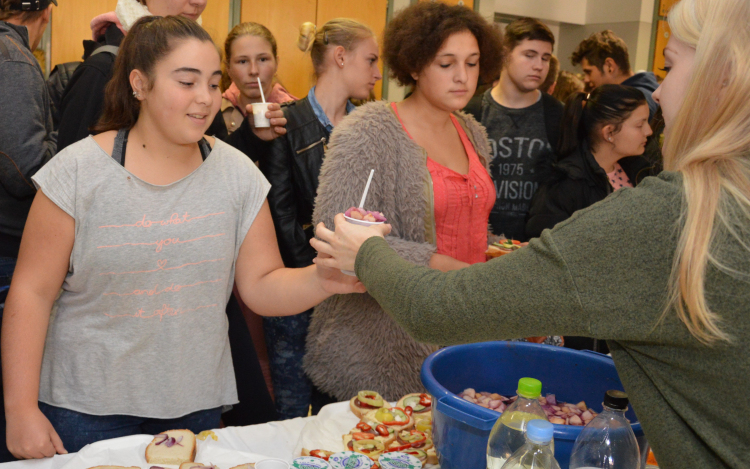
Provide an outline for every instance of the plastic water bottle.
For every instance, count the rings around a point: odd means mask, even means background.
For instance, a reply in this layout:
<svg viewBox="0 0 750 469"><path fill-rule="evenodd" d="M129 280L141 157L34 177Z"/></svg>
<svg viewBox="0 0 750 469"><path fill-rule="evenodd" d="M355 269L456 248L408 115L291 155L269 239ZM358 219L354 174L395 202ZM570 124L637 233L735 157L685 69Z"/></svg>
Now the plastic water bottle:
<svg viewBox="0 0 750 469"><path fill-rule="evenodd" d="M560 467L555 459L551 444L553 440L553 425L547 421L537 419L528 422L524 445L512 455L502 467L502 469L560 469Z"/></svg>
<svg viewBox="0 0 750 469"><path fill-rule="evenodd" d="M546 415L537 399L541 395L542 385L540 381L533 378L521 378L518 384L518 399L505 410L495 424L490 434L487 449L487 469L501 469L510 456L524 445L527 425L531 420L540 420L547 421Z"/></svg>
<svg viewBox="0 0 750 469"><path fill-rule="evenodd" d="M575 441L570 462L570 469L639 469L640 463L640 454L638 444L630 424L624 414L628 406L628 398L626 393L619 391L611 390L606 392L603 404L603 411L588 423Z"/></svg>

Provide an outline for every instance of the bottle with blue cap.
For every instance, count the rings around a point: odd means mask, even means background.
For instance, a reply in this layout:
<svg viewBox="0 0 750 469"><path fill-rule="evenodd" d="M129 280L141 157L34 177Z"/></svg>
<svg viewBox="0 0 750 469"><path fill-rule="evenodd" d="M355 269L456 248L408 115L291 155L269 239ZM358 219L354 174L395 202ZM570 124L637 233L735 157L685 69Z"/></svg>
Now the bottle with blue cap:
<svg viewBox="0 0 750 469"><path fill-rule="evenodd" d="M539 380L527 377L519 379L516 401L503 412L493 427L489 437L487 449L487 469L501 469L510 456L524 445L527 425L532 421L539 420L549 423L547 417L538 400L542 389L542 384Z"/></svg>
<svg viewBox="0 0 750 469"><path fill-rule="evenodd" d="M501 469L560 469L559 465L555 459L551 444L553 440L553 425L547 421L538 419L528 422L525 437L525 444L512 455L505 463Z"/></svg>

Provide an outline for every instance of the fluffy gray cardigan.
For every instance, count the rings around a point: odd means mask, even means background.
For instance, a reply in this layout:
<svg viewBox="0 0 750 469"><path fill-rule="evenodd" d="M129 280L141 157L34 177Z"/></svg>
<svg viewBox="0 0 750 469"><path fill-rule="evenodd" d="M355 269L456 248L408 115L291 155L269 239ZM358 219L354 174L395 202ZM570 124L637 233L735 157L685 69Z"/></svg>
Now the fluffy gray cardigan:
<svg viewBox="0 0 750 469"><path fill-rule="evenodd" d="M434 216L431 178L426 165L426 152L406 134L389 104L385 102L372 102L358 108L335 128L321 169L313 219L315 224L322 222L332 228L334 216L358 204L371 169L375 169L365 208L383 212L392 226L392 232L385 240L403 258L419 265L427 266L436 248L434 244ZM361 390L376 390L388 400L397 400L405 394L422 390L420 371L422 361L438 347L417 343L367 294L335 295L315 308L308 333L304 369L317 387L341 400L348 400ZM481 162L487 167L490 152L485 129L470 116L460 112L455 115L472 142Z"/></svg>

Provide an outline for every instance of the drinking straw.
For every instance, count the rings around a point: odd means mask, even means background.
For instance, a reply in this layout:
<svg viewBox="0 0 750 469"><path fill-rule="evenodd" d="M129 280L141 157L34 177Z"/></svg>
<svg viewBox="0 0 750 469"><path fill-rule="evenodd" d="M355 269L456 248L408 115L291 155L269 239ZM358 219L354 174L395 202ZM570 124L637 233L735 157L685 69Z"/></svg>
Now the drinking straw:
<svg viewBox="0 0 750 469"><path fill-rule="evenodd" d="M374 173L374 169L372 169L370 174L363 194L359 205L359 208L364 208L364 205L366 198L373 176Z"/></svg>
<svg viewBox="0 0 750 469"><path fill-rule="evenodd" d="M262 99L262 103L266 104L265 96L264 98L264 93L261 82L259 77L256 77L258 82L259 87Z"/></svg>

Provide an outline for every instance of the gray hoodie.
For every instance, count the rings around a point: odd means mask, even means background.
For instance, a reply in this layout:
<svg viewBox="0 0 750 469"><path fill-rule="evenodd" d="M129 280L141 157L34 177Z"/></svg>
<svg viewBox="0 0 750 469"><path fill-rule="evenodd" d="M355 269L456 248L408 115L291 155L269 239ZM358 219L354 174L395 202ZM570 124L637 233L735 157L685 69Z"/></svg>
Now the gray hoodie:
<svg viewBox="0 0 750 469"><path fill-rule="evenodd" d="M0 257L16 257L20 239L36 189L30 179L56 152L56 135L53 131L50 102L43 73L30 48L27 28L0 21Z"/></svg>

